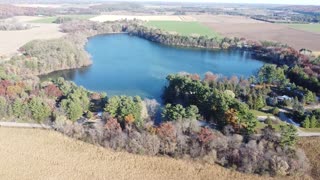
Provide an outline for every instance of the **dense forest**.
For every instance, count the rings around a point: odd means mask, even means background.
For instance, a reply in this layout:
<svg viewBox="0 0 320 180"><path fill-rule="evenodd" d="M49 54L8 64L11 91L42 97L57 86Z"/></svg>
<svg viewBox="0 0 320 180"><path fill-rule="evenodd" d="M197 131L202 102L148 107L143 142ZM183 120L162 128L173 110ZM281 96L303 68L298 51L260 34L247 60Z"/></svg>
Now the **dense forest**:
<svg viewBox="0 0 320 180"><path fill-rule="evenodd" d="M138 21L124 21L100 23L85 21L70 21L61 25L62 31L68 34L64 38L52 40L33 41L20 48L21 56L17 56L0 65L0 110L4 118L30 122L46 123L65 134L72 137L88 142L117 150L125 150L132 153L152 155L165 155L178 158L188 158L200 160L209 163L215 163L247 173L267 174L272 176L279 175L300 175L309 171L308 162L303 152L295 148L297 129L292 125L282 125L278 132L270 125L264 128L257 134L258 121L249 109L262 109L267 103L274 104L273 113L277 113L277 108L292 102L294 111L305 120L304 125L311 127L311 123L316 124L313 119L319 116L315 111L310 117L304 112L302 104L316 102L317 84L310 85L318 71L318 59L308 54L307 50L297 51L285 45L269 42L255 42L238 38L231 39L227 38L219 39L204 37L190 37L167 33L157 29L147 28ZM167 45L213 49L218 48L231 50L236 49L250 51L256 56L272 64L267 64L261 68L257 74L247 79L234 77L222 77L208 72L202 80L199 75L185 74L174 74L167 77L168 82L163 93L164 106L160 106L155 100L143 100L139 97L118 96L110 97L103 93L91 92L61 78L41 82L37 76L58 70L83 67L91 64L90 58L83 48L89 37L108 33L129 33L159 43ZM291 95L296 100L288 102L277 102L276 97L285 94ZM153 123L160 112L162 123Z"/></svg>

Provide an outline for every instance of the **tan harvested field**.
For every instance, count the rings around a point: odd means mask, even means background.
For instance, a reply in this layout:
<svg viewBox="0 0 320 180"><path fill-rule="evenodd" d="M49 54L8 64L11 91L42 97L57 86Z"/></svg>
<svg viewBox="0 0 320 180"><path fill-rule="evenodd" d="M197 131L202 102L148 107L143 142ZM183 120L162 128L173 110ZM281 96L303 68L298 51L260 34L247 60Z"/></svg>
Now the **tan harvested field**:
<svg viewBox="0 0 320 180"><path fill-rule="evenodd" d="M231 37L242 37L253 40L264 40L275 41L285 43L297 49L305 48L316 51L320 51L320 33L316 33L308 32L300 30L293 29L285 25L268 23L258 21L243 17L235 16L229 16L219 15L215 16L211 15L200 15L193 17L198 20L198 21L210 27L215 31L219 33L224 36Z"/></svg>
<svg viewBox="0 0 320 180"><path fill-rule="evenodd" d="M50 39L62 37L64 34L59 31L59 25L57 24L45 24L27 23L35 26L32 28L27 30L13 31L0 31L0 56L5 56L9 57L17 53L17 49L18 49L25 44L30 41L38 39ZM21 17L15 17L15 19L19 22L27 22L33 20L39 19L39 17L27 17L23 16Z"/></svg>
<svg viewBox="0 0 320 180"><path fill-rule="evenodd" d="M68 138L57 132L45 130L5 128L0 127L0 175L1 179L57 179L61 180L66 179L106 179L110 180L115 179L137 179L141 180L148 179L156 179L185 180L190 179L194 180L201 179L220 179L218 180L228 179L247 180L270 179L270 178L244 174L226 169L217 165L205 165L193 162L163 157L153 157L136 155L123 152L116 152L79 141ZM292 179L287 177L281 179Z"/></svg>
<svg viewBox="0 0 320 180"><path fill-rule="evenodd" d="M320 56L320 51L316 51L312 53L315 55L316 56Z"/></svg>
<svg viewBox="0 0 320 180"><path fill-rule="evenodd" d="M315 179L319 179L320 175L320 137L307 137L303 138L300 138L298 142L298 147L302 148L305 152L309 160L311 165L312 165L311 174Z"/></svg>
<svg viewBox="0 0 320 180"><path fill-rule="evenodd" d="M142 15L102 15L95 17L90 19L90 20L100 22L110 21L114 21L119 20L126 19L130 20L137 19L145 21L195 21L195 19L193 17L189 16L183 16L165 15L158 16Z"/></svg>

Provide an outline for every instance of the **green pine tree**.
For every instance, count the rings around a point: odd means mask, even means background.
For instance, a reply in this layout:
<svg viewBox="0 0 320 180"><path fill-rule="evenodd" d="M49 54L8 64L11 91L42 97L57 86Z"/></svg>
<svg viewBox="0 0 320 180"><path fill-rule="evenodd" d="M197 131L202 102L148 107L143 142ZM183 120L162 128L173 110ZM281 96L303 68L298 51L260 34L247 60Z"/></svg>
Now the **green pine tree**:
<svg viewBox="0 0 320 180"><path fill-rule="evenodd" d="M310 120L310 128L316 128L318 124L318 122L315 116L312 116Z"/></svg>
<svg viewBox="0 0 320 180"><path fill-rule="evenodd" d="M281 129L280 144L283 148L286 147L290 147L294 146L297 140L297 130L295 126L291 124L287 124L285 125L281 125L280 127Z"/></svg>
<svg viewBox="0 0 320 180"><path fill-rule="evenodd" d="M302 124L304 128L310 128L310 119L308 115L305 120L304 120Z"/></svg>

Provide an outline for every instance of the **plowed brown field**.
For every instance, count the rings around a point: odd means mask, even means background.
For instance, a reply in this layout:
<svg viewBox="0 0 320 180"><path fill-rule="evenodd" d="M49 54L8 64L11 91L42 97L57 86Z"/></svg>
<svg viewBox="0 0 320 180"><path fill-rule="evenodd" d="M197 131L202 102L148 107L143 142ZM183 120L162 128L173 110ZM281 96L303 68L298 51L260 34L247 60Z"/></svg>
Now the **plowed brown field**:
<svg viewBox="0 0 320 180"><path fill-rule="evenodd" d="M298 50L302 48L306 48L315 51L320 51L320 33L315 33L298 30L289 27L285 25L279 24L266 23L264 22L253 20L252 19L238 16L225 16L219 15L215 16L211 15L201 15L193 17L198 20L198 21L210 27L215 31L219 33L224 36L231 37L243 37L247 39L254 40L262 40L275 41L287 44L293 47Z"/></svg>

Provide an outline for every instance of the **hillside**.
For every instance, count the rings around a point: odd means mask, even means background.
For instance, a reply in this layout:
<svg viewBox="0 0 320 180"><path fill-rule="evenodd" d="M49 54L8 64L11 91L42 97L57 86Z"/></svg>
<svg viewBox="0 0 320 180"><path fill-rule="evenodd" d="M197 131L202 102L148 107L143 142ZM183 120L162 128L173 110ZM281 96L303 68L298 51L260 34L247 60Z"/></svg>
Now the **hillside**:
<svg viewBox="0 0 320 180"><path fill-rule="evenodd" d="M178 160L162 157L152 157L135 155L123 152L115 152L68 138L56 132L43 130L29 129L15 129L2 127L0 130L0 163L0 171L1 179L40 179L44 177L52 179L125 179L129 177L132 179L223 179L269 179L252 175L248 175L226 169L217 165L213 166L209 165L203 165L193 162Z"/></svg>

